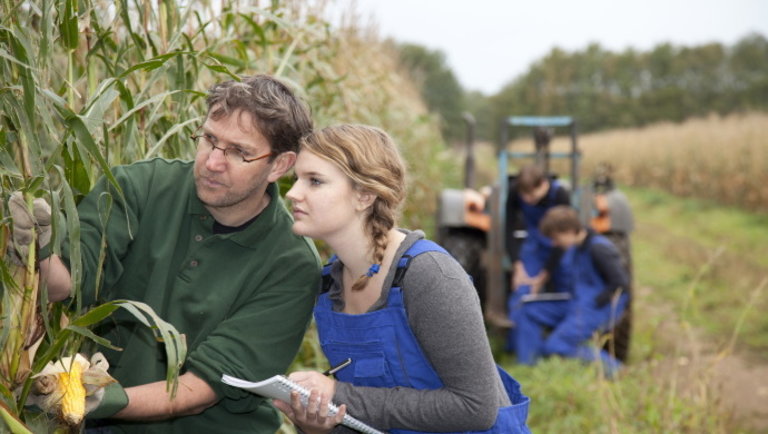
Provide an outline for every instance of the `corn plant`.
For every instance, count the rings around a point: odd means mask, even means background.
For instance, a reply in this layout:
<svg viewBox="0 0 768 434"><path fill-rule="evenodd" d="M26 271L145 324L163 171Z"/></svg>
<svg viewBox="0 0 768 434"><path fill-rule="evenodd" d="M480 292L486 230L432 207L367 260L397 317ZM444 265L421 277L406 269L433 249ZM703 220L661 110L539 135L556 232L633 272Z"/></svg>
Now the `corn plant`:
<svg viewBox="0 0 768 434"><path fill-rule="evenodd" d="M107 203L124 200L109 167L151 157L190 158L194 150L188 136L205 117L204 91L216 82L256 73L271 73L290 83L311 104L317 125L335 122L364 122L388 129L403 146L404 155L411 162L414 200L406 209L406 222L414 226L434 209L428 206L447 164L433 165L442 144L435 121L427 116L416 91L398 72L394 58L376 37L349 25L334 30L322 17L323 1L311 6L299 1L235 1L219 3L175 0L1 0L0 5L0 194L0 249L9 248L13 223L8 215L6 202L12 191L21 191L30 209L34 198L44 198L51 204L53 235L49 250L69 256L74 294L67 302L49 303L45 283L40 281L36 268L38 253L34 239L20 265L5 259L0 263L2 290L2 325L0 341L0 416L13 432L44 431L47 420L41 422L23 411L34 373L40 372L49 362L110 343L92 332L91 328L119 308L127 309L158 332L168 351L168 380L171 391L185 356L185 344L176 330L139 301L117 300L95 307L81 304L81 267L77 205L99 177L104 176L118 191ZM305 342L298 365L310 367L323 363L314 337ZM62 239L69 238L68 251L62 253Z"/></svg>

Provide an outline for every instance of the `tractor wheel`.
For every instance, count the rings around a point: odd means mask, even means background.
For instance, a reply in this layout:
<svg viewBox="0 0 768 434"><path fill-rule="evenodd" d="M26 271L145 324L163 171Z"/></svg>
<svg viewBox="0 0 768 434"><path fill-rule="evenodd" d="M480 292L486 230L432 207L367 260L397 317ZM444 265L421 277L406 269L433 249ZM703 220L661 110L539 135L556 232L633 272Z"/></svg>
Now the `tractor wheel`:
<svg viewBox="0 0 768 434"><path fill-rule="evenodd" d="M479 232L475 233L466 231L448 233L442 240L441 244L460 264L468 274L472 277L474 285L477 291L481 301L481 306L484 306L485 300L485 271L482 261L483 253L485 249L485 241L484 234Z"/></svg>
<svg viewBox="0 0 768 434"><path fill-rule="evenodd" d="M616 358L625 363L629 356L632 322L632 277L633 271L631 255L630 240L628 235L623 233L611 233L606 235L616 246L620 253L623 264L626 268L629 275L630 288L626 288L630 295L630 301L623 316L614 327L612 331L613 335L611 340L605 346L605 350L614 352Z"/></svg>
<svg viewBox="0 0 768 434"><path fill-rule="evenodd" d="M631 301L627 306L626 311L618 323L614 326L612 339L613 343L610 342L606 343L606 350L612 351L617 359L623 362L628 361L630 346L632 322L632 318Z"/></svg>

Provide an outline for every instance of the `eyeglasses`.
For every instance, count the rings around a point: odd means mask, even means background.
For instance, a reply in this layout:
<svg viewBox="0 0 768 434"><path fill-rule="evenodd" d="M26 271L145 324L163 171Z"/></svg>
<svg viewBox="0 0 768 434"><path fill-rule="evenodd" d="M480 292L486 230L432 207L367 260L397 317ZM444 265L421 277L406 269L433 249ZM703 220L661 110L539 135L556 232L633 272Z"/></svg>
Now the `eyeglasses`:
<svg viewBox="0 0 768 434"><path fill-rule="evenodd" d="M212 152L217 149L223 152L226 159L231 163L239 164L242 163L251 163L274 155L273 151L254 158L248 158L243 150L236 146L229 146L225 148L217 146L214 139L204 133L200 135L191 135L190 138L195 141L199 149L204 149L210 152Z"/></svg>

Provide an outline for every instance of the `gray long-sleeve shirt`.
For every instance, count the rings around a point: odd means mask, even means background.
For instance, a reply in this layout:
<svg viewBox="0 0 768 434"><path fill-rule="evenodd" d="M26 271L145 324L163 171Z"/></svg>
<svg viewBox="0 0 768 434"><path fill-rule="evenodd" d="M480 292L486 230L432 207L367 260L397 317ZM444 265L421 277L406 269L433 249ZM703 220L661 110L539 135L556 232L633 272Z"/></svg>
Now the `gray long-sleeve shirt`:
<svg viewBox="0 0 768 434"><path fill-rule="evenodd" d="M347 404L350 414L381 429L406 429L426 431L459 431L488 429L494 424L499 408L510 405L491 353L482 317L478 296L466 273L454 259L440 252L428 252L413 258L402 284L405 307L410 325L425 354L444 384L444 388L433 390L419 390L405 387L385 388L359 387L343 382L337 384L334 402ZM388 294L394 278L398 261L409 247L425 235L420 231L403 231L407 236L399 247L384 282L381 296L368 311L379 310L386 305ZM329 291L334 311L343 311L344 305L341 283L342 264L337 262L330 271L334 281ZM335 429L334 433L352 432L341 426Z"/></svg>

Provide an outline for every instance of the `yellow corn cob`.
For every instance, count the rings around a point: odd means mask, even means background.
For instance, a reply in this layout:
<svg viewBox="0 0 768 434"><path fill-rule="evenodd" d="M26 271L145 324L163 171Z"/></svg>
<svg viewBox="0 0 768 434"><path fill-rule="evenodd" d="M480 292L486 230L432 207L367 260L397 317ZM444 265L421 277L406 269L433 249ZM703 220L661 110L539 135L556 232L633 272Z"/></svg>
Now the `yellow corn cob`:
<svg viewBox="0 0 768 434"><path fill-rule="evenodd" d="M79 424L82 420L85 412L85 389L82 383L82 375L83 369L80 363L75 362L71 364L71 368L69 372L62 372L59 376L59 386L63 393L61 400L61 410L63 419L72 426Z"/></svg>

